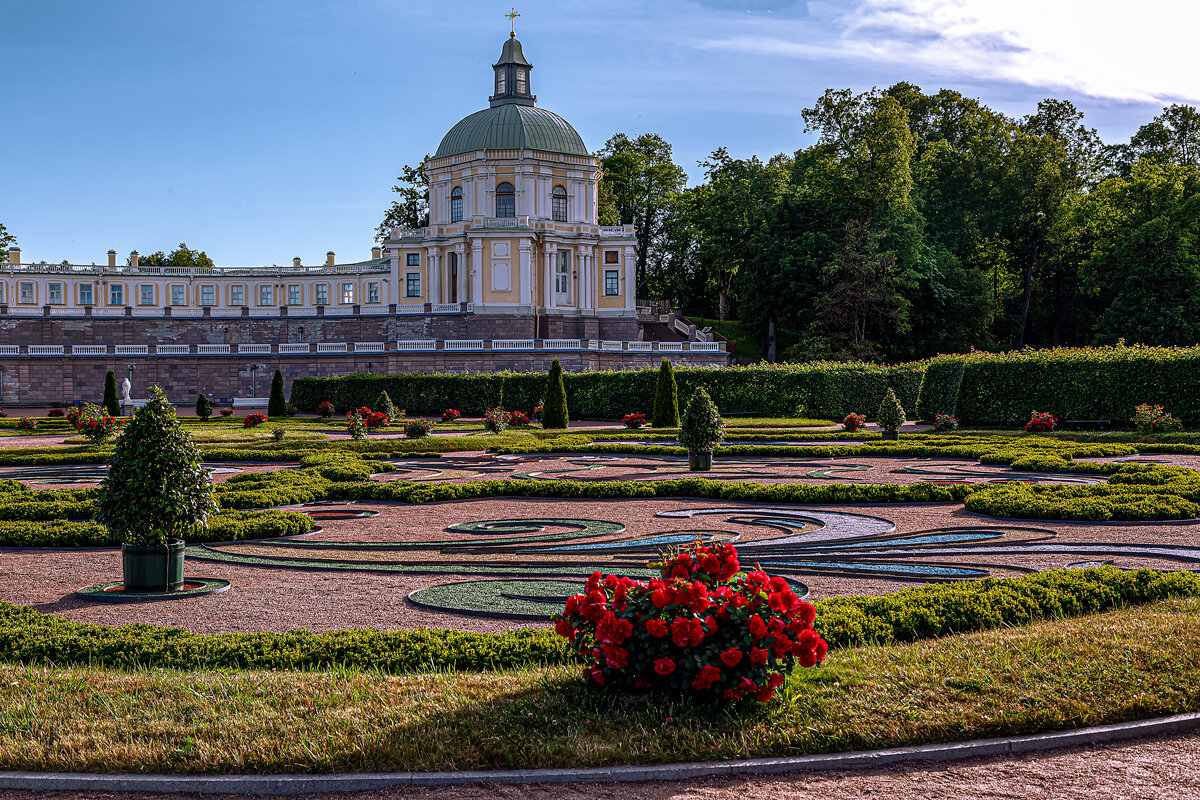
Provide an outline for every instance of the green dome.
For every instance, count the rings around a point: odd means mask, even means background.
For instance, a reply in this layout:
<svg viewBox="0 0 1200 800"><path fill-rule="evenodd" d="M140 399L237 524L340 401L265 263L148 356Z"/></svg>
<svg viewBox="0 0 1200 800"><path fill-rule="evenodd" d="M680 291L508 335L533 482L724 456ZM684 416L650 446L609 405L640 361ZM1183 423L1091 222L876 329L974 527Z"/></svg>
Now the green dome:
<svg viewBox="0 0 1200 800"><path fill-rule="evenodd" d="M441 158L480 150L527 149L581 156L590 155L579 135L567 121L552 112L530 105L507 103L485 109L470 115L458 122L441 141L434 158Z"/></svg>

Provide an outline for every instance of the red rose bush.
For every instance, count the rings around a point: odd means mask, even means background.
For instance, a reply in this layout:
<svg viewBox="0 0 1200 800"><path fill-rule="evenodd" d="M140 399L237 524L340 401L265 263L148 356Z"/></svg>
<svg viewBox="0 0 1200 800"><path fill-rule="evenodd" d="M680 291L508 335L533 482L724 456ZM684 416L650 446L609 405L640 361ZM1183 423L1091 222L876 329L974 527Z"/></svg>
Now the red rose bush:
<svg viewBox="0 0 1200 800"><path fill-rule="evenodd" d="M556 614L556 632L569 640L573 649L593 663L583 669L587 681L613 688L642 689L659 688L732 701L768 702L796 663L808 668L824 661L828 645L813 629L815 607L799 598L783 578L769 576L760 570L742 572L735 547L726 544L688 549L657 565L662 575L647 582L596 572L585 583L585 592L568 598L563 614Z"/></svg>
<svg viewBox="0 0 1200 800"><path fill-rule="evenodd" d="M1034 433L1041 432L1049 432L1055 430L1058 420L1050 412L1039 412L1035 409L1031 415L1030 420L1024 426L1025 431Z"/></svg>

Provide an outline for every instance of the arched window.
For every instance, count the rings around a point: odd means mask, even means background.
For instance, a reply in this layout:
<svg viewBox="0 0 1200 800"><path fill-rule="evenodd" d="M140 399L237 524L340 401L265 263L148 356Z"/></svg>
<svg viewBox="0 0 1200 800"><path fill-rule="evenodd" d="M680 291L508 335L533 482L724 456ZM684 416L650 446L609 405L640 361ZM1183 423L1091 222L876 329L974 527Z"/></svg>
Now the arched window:
<svg viewBox="0 0 1200 800"><path fill-rule="evenodd" d="M510 218L515 217L515 194L513 184L505 182L498 185L496 189L496 216L500 218Z"/></svg>
<svg viewBox="0 0 1200 800"><path fill-rule="evenodd" d="M563 222L567 221L567 191L563 186L559 185L553 188L552 193L552 217L554 221L559 221Z"/></svg>
<svg viewBox="0 0 1200 800"><path fill-rule="evenodd" d="M451 197L451 222L458 222L462 220L463 216L463 192L461 187L456 187L452 190Z"/></svg>

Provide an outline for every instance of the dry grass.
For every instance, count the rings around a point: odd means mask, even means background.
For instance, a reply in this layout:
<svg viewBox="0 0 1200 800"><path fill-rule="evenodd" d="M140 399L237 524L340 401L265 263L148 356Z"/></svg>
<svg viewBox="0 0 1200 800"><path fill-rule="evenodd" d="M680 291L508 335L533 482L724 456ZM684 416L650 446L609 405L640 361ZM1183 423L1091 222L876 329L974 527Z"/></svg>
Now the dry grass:
<svg viewBox="0 0 1200 800"><path fill-rule="evenodd" d="M782 701L768 711L736 710L653 697L618 697L585 688L572 668L391 677L360 672L182 672L0 666L0 769L109 771L358 771L570 766L782 755L941 741L1089 725L1200 709L1200 601L1169 601L1111 613L895 646L835 651L824 668L796 672Z"/></svg>

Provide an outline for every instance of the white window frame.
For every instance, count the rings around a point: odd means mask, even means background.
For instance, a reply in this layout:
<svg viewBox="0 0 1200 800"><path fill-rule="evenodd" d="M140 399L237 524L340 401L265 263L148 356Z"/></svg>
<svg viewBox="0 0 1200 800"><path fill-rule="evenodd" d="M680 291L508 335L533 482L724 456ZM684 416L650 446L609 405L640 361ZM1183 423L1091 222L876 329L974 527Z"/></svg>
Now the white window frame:
<svg viewBox="0 0 1200 800"><path fill-rule="evenodd" d="M380 295L380 282L368 282L367 287L367 304L378 304L381 302Z"/></svg>
<svg viewBox="0 0 1200 800"><path fill-rule="evenodd" d="M108 288L109 306L118 307L126 307L126 285L123 283L111 283Z"/></svg>
<svg viewBox="0 0 1200 800"><path fill-rule="evenodd" d="M216 305L216 286L213 284L202 284L200 287L200 300L202 306L211 307Z"/></svg>
<svg viewBox="0 0 1200 800"><path fill-rule="evenodd" d="M155 288L154 284L138 284L138 305L144 307L153 307L155 304ZM146 291L149 290L149 302L146 302Z"/></svg>
<svg viewBox="0 0 1200 800"><path fill-rule="evenodd" d="M620 269L604 269L604 297L620 297ZM616 292L609 292L609 276L613 276Z"/></svg>
<svg viewBox="0 0 1200 800"><path fill-rule="evenodd" d="M47 305L64 305L64 286L62 282L51 282L47 284Z"/></svg>
<svg viewBox="0 0 1200 800"><path fill-rule="evenodd" d="M93 284L85 281L77 284L77 301L79 306L94 306L95 292ZM85 289L88 294L88 297L85 301L84 296Z"/></svg>
<svg viewBox="0 0 1200 800"><path fill-rule="evenodd" d="M314 305L321 306L329 305L329 284L326 283L314 284Z"/></svg>
<svg viewBox="0 0 1200 800"><path fill-rule="evenodd" d="M422 295L421 280L422 274L418 271L410 271L406 273L406 298L420 298ZM415 294L414 291L414 282L415 284Z"/></svg>
<svg viewBox="0 0 1200 800"><path fill-rule="evenodd" d="M170 287L170 306L187 306L186 291L186 287L181 284L172 284ZM178 292L178 302L177 299L177 290Z"/></svg>
<svg viewBox="0 0 1200 800"><path fill-rule="evenodd" d="M32 282L21 282L18 286L18 304L36 304L36 285Z"/></svg>
<svg viewBox="0 0 1200 800"><path fill-rule="evenodd" d="M229 289L230 307L244 307L246 298L245 293L246 288L244 284L230 284Z"/></svg>
<svg viewBox="0 0 1200 800"><path fill-rule="evenodd" d="M302 288L300 284L291 284L287 286L287 305L292 306L298 306L303 305L303 301Z"/></svg>
<svg viewBox="0 0 1200 800"><path fill-rule="evenodd" d="M356 293L355 290L355 284L351 282L344 282L340 284L339 296L341 305L354 305Z"/></svg>
<svg viewBox="0 0 1200 800"><path fill-rule="evenodd" d="M269 307L274 305L274 286L270 284L258 284L257 305L260 307Z"/></svg>

